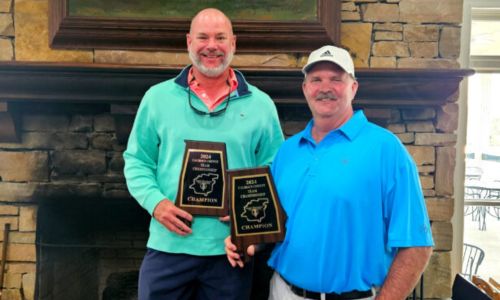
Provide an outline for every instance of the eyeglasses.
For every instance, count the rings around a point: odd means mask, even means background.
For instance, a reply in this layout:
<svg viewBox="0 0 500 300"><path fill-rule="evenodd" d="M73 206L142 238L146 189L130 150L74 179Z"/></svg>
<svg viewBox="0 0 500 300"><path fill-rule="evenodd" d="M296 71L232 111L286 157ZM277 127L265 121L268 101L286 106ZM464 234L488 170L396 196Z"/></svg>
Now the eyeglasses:
<svg viewBox="0 0 500 300"><path fill-rule="evenodd" d="M229 104L231 97L231 87L229 83L229 81L226 81L229 87L228 95L227 96L226 103L224 107L216 111L208 112L197 109L192 103L191 96L191 91L189 83L188 86L188 101L191 108L194 112L200 115L207 115L211 117L219 116L220 115L225 112L229 105Z"/></svg>

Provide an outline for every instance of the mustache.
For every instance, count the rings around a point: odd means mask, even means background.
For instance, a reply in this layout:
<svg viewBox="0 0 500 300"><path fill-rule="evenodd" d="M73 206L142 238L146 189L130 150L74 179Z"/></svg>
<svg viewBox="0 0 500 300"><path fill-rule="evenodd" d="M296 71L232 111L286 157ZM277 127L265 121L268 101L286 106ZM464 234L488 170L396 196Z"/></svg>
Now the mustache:
<svg viewBox="0 0 500 300"><path fill-rule="evenodd" d="M219 50L205 50L201 52L200 53L200 54L205 55L209 55L224 56L224 52L223 52Z"/></svg>
<svg viewBox="0 0 500 300"><path fill-rule="evenodd" d="M337 100L337 97L331 92L319 92L315 99L316 100L325 100L323 99L332 100Z"/></svg>

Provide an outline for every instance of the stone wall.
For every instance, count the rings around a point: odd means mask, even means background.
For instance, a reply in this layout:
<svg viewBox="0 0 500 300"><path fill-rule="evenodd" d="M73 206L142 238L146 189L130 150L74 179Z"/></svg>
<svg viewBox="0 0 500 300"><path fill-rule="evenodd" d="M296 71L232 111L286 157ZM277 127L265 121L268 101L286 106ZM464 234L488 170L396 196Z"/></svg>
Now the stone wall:
<svg viewBox="0 0 500 300"><path fill-rule="evenodd" d="M109 199L127 197L121 172L123 146L117 142L112 117L108 114L95 111L84 113L78 110L72 113L53 112L49 109L41 112L25 111L21 113L21 143L0 143L0 231L5 223L11 224L3 293L3 299L34 299L36 264L36 251L35 242L38 202L39 198L80 197ZM459 44L462 0L353 0L342 2L342 44L351 50L357 67L372 68L458 68ZM425 276L426 298L448 298L451 294L451 273L450 260L452 239L453 177L458 107L455 95L445 106L414 109L386 109L375 113L391 116L385 126L398 135L417 162L431 220L436 247ZM0 60L135 64L154 64L181 66L189 63L186 53L178 53L114 50L51 50L48 45L48 0L0 0ZM238 67L247 66L299 67L304 64L306 57L292 51L286 53L252 54L236 55L234 65ZM305 107L294 109L279 107L284 132L289 135L299 130L310 117Z"/></svg>
<svg viewBox="0 0 500 300"><path fill-rule="evenodd" d="M97 113L53 112L58 108L47 106L35 113L27 107L22 114L21 143L0 143L0 225L2 229L5 223L11 224L7 256L7 265L3 291L5 299L33 299L35 283L35 260L40 267L38 273L46 279L39 283L39 299L93 299L98 291L103 291L107 277L113 272L137 270L144 252L147 235L147 219L144 212L131 200L124 183L122 152L125 147L116 142L114 124L111 115ZM86 278L93 279L96 286L93 290L78 283ZM87 270L90 258L94 258L92 274L78 274L77 270ZM45 221L36 220L38 207L43 205ZM35 234L38 234L39 251L35 256ZM69 295L71 286L75 288L71 297L56 298L60 295ZM35 227L41 223L45 224L43 229ZM94 297L85 297L92 290ZM83 257L87 257L87 261L82 261Z"/></svg>
<svg viewBox="0 0 500 300"><path fill-rule="evenodd" d="M14 34L15 36L14 27L13 17L12 10L12 0L0 0L0 61L5 61L14 60Z"/></svg>
<svg viewBox="0 0 500 300"><path fill-rule="evenodd" d="M462 18L462 0L342 0L341 44L350 49L355 58L356 67L385 68L459 68L457 61L460 50L460 25ZM48 43L48 0L0 0L0 60L37 61L63 61L95 63L142 64L156 64L176 66L182 66L190 63L186 52L176 53L117 50L50 50ZM289 53L274 53L258 55L250 54L236 55L233 65L239 67L249 66L298 67L305 63L306 56L294 53L292 48Z"/></svg>

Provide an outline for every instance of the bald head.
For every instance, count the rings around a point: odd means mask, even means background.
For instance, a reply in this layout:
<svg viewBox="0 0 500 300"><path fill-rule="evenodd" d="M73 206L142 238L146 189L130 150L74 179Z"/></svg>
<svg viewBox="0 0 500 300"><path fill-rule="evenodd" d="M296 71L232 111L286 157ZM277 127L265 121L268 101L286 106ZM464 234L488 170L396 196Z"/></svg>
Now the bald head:
<svg viewBox="0 0 500 300"><path fill-rule="evenodd" d="M236 38L233 33L231 22L226 15L219 10L212 8L208 8L199 12L193 19L191 23L190 32L186 35L187 39L187 44L189 56L193 64L193 71L208 77L213 77L226 76L229 65L232 60L236 45Z"/></svg>
<svg viewBox="0 0 500 300"><path fill-rule="evenodd" d="M193 28L195 28L198 26L213 22L224 23L233 35L232 24L229 18L221 11L217 9L213 8L206 8L197 13L193 18L191 22L190 29L190 34L194 33L193 32Z"/></svg>

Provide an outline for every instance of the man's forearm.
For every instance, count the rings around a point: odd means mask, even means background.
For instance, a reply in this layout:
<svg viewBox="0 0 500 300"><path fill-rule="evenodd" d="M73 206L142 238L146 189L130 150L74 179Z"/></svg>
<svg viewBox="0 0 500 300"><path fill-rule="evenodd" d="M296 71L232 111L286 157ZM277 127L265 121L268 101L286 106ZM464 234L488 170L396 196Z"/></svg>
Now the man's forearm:
<svg viewBox="0 0 500 300"><path fill-rule="evenodd" d="M432 253L432 247L412 247L410 248L400 248L390 268L389 273L376 299L379 300L401 300L406 298L413 288L414 288L426 266Z"/></svg>

